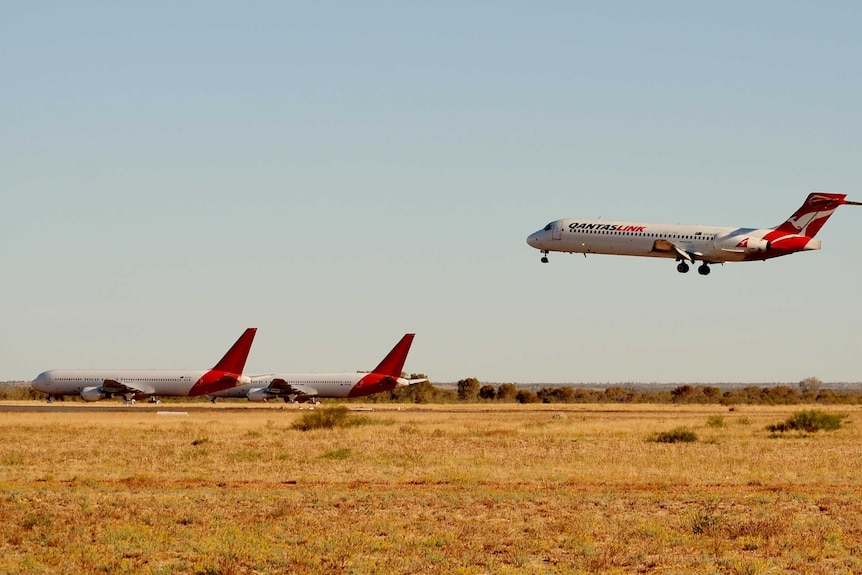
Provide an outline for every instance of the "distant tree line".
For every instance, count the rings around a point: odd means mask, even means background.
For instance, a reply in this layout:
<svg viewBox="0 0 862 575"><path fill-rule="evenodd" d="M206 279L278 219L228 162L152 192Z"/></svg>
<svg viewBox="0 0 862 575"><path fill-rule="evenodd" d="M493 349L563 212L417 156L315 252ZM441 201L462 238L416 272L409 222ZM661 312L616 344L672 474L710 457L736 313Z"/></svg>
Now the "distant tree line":
<svg viewBox="0 0 862 575"><path fill-rule="evenodd" d="M547 386L535 391L518 387L511 383L504 383L496 386L482 383L476 378L467 378L458 381L455 391L438 388L430 382L395 389L391 392L354 400L358 402L443 403L483 402L490 403L598 403L709 404L733 405L740 404L763 405L806 404L862 404L862 391L829 390L818 378L810 377L799 382L795 387L787 385L765 386L753 386L723 390L719 387L707 385L681 385L670 390L649 390L620 386L611 386L603 389L567 386ZM425 378L424 374L411 374L410 378Z"/></svg>
<svg viewBox="0 0 862 575"><path fill-rule="evenodd" d="M29 383L17 382L7 382L5 383L0 383L0 401L4 400L8 401L17 400L28 400L41 399L45 398L44 394L33 389Z"/></svg>

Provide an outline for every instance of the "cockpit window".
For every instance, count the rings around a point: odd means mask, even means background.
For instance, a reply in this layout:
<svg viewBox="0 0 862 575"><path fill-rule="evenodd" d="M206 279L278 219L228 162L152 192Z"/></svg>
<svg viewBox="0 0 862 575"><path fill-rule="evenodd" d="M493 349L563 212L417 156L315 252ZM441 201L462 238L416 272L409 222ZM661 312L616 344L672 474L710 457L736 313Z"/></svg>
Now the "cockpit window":
<svg viewBox="0 0 862 575"><path fill-rule="evenodd" d="M550 231L553 227L553 221L545 226L544 231Z"/></svg>

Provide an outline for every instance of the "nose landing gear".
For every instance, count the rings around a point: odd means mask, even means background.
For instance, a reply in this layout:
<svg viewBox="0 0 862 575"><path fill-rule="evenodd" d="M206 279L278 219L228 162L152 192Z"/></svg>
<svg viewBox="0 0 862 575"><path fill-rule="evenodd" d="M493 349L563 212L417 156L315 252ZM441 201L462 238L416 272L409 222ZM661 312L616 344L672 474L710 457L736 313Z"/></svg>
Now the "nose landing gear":
<svg viewBox="0 0 862 575"><path fill-rule="evenodd" d="M548 250L542 250L541 253L543 254L540 261L545 264L549 262L548 256L549 252Z"/></svg>

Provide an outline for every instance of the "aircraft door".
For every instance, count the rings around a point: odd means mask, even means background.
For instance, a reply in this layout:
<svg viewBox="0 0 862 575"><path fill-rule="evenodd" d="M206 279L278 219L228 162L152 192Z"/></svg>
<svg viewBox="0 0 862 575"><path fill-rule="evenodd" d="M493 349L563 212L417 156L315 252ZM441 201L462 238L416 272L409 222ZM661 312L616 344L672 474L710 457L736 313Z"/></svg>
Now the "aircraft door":
<svg viewBox="0 0 862 575"><path fill-rule="evenodd" d="M562 221L557 221L553 223L552 236L552 240L560 240L562 233Z"/></svg>

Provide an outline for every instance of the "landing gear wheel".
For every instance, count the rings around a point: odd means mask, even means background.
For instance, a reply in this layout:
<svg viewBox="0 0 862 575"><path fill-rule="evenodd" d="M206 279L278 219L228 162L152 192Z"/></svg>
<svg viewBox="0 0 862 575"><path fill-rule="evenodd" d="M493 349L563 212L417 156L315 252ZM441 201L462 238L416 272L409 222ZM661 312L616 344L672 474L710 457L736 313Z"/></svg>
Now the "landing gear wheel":
<svg viewBox="0 0 862 575"><path fill-rule="evenodd" d="M680 262L677 267L677 271L680 273L686 273L690 270L689 265L685 262Z"/></svg>
<svg viewBox="0 0 862 575"><path fill-rule="evenodd" d="M549 260L547 256L549 252L547 251L542 251L541 263L545 263L545 264L549 262Z"/></svg>
<svg viewBox="0 0 862 575"><path fill-rule="evenodd" d="M711 271L710 267L706 264L704 263L698 267L698 272L699 274L704 276L709 275Z"/></svg>

